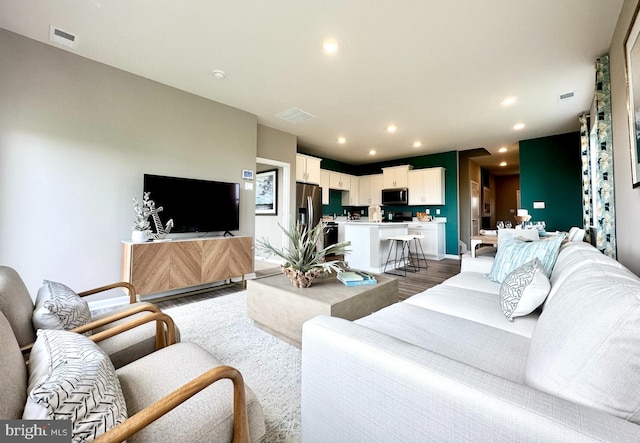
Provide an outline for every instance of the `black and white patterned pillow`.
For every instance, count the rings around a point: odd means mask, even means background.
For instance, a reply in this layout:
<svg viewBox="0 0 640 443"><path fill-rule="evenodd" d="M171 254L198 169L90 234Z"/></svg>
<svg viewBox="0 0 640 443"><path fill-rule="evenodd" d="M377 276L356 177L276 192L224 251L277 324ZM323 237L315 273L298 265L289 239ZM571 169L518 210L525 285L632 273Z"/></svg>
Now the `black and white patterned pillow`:
<svg viewBox="0 0 640 443"><path fill-rule="evenodd" d="M32 319L35 329L64 329L69 330L83 325L91 321L91 313L87 302L68 287L60 283L44 280L42 285L38 291L35 308Z"/></svg>
<svg viewBox="0 0 640 443"><path fill-rule="evenodd" d="M88 442L127 419L127 411L123 394L112 363L108 356L89 339L83 335L63 330L40 330L30 356L28 397L22 419L59 420L72 420L72 442Z"/></svg>
<svg viewBox="0 0 640 443"><path fill-rule="evenodd" d="M534 257L534 259L522 265L511 272L506 276L501 285L499 295L502 312L509 321L513 321L514 317L528 315L543 303L551 288L550 282L544 269L539 259Z"/></svg>

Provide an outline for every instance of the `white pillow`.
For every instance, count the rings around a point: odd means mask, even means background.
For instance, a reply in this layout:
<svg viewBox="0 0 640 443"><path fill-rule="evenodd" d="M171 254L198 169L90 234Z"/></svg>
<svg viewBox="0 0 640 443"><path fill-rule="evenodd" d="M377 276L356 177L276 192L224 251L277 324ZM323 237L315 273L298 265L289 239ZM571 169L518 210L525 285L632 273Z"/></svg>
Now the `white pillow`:
<svg viewBox="0 0 640 443"><path fill-rule="evenodd" d="M59 420L72 420L72 442L89 441L127 419L127 410L119 381L109 357L84 335L62 330L40 330L30 355L28 396L22 419Z"/></svg>
<svg viewBox="0 0 640 443"><path fill-rule="evenodd" d="M528 315L543 303L551 288L550 282L544 269L539 259L534 257L534 259L517 268L506 276L500 288L499 294L502 311L506 318L510 321L515 317Z"/></svg>
<svg viewBox="0 0 640 443"><path fill-rule="evenodd" d="M64 329L69 330L83 325L91 321L91 313L87 302L68 287L60 283L44 280L42 285L38 291L33 315L32 319L35 329Z"/></svg>

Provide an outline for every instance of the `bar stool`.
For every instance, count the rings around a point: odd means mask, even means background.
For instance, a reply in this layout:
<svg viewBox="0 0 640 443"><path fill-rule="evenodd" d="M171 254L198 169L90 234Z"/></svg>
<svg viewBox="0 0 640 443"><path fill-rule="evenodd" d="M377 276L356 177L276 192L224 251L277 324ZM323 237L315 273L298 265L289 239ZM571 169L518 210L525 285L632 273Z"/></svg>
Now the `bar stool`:
<svg viewBox="0 0 640 443"><path fill-rule="evenodd" d="M420 240L425 239L424 235L416 234L412 234L414 242L414 246L416 262L418 269L427 269L428 267L428 263L425 257L421 242ZM420 267L420 260L424 261L424 268ZM419 250L423 259L420 258Z"/></svg>
<svg viewBox="0 0 640 443"><path fill-rule="evenodd" d="M414 235L399 235L386 238L392 242L389 249L388 257L382 272L393 275L406 277L407 272L418 272L420 268L414 262L410 250L410 242L414 240ZM393 261L391 258L391 254L395 245L395 252ZM386 269L391 263L394 266L389 270ZM402 267L397 266L398 262L403 263ZM398 260L398 256L400 253L400 260ZM401 271L404 273L399 273L395 271Z"/></svg>

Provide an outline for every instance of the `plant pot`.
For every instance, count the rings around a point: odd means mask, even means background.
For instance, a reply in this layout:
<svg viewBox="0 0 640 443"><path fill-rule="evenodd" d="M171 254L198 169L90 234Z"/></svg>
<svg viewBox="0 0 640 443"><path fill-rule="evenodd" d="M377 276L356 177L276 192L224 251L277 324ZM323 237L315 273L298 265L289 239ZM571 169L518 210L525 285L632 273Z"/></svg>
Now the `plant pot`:
<svg viewBox="0 0 640 443"><path fill-rule="evenodd" d="M300 270L289 267L282 267L282 271L289 278L292 283L294 287L305 288L310 287L315 279L323 274L324 272L322 268L314 268L306 272L301 272Z"/></svg>
<svg viewBox="0 0 640 443"><path fill-rule="evenodd" d="M147 235L145 231L133 230L132 233L132 241L135 242L146 242L147 238Z"/></svg>

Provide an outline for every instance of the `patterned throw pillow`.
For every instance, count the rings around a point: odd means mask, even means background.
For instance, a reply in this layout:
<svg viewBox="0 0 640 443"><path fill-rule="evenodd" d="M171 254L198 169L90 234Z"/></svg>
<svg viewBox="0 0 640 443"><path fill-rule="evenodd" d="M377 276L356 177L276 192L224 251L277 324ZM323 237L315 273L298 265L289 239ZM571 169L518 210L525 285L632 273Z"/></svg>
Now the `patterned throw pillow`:
<svg viewBox="0 0 640 443"><path fill-rule="evenodd" d="M68 287L60 283L44 280L42 285L38 291L35 308L32 319L35 329L64 329L69 330L83 325L91 321L91 313L87 302Z"/></svg>
<svg viewBox="0 0 640 443"><path fill-rule="evenodd" d="M519 267L506 276L501 286L499 295L502 311L505 316L508 320L513 322L513 317L528 315L543 303L551 288L550 283L545 271L538 258L535 258Z"/></svg>
<svg viewBox="0 0 640 443"><path fill-rule="evenodd" d="M565 238L565 233L539 240L526 242L515 238L507 239L502 243L498 247L491 271L487 276L490 280L502 283L505 277L515 269L536 257L539 259L548 276L550 276L556 261L560 247Z"/></svg>
<svg viewBox="0 0 640 443"><path fill-rule="evenodd" d="M89 441L127 419L127 410L119 381L109 357L84 335L62 330L40 330L30 356L28 397L22 419L59 420L72 420L72 442Z"/></svg>

